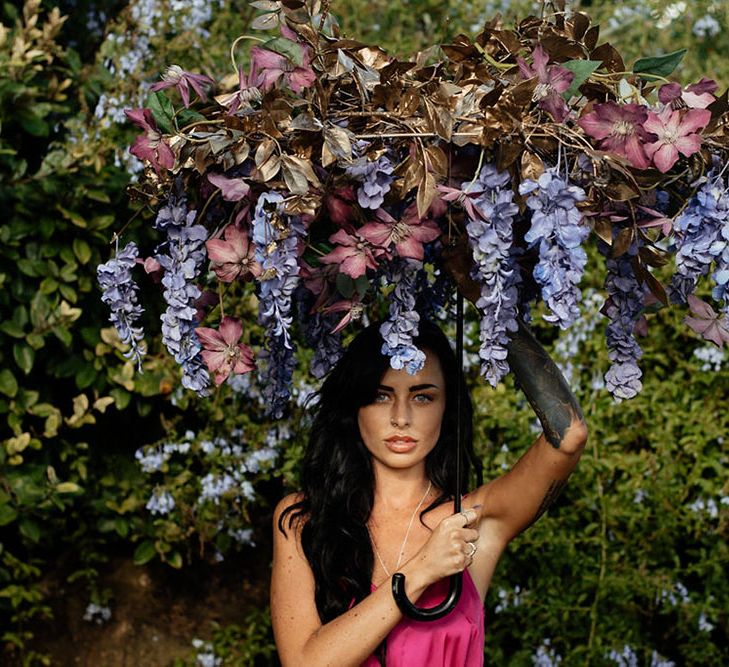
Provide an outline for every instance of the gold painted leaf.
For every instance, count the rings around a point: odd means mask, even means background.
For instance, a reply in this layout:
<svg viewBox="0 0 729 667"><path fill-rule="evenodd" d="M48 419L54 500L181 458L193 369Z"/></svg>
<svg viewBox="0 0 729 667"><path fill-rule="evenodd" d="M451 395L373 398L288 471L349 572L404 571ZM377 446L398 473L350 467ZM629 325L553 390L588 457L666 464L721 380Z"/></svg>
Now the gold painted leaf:
<svg viewBox="0 0 729 667"><path fill-rule="evenodd" d="M419 184L416 198L418 215L420 218L424 218L431 204L437 193L436 184L435 180L432 174L428 172Z"/></svg>

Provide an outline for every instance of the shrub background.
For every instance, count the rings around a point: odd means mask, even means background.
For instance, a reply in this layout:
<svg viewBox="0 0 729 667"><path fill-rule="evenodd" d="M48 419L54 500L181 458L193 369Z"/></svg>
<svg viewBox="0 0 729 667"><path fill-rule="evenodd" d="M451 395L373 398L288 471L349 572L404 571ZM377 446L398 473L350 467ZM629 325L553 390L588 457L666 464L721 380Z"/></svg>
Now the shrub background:
<svg viewBox="0 0 729 667"><path fill-rule="evenodd" d="M214 571L224 559L234 563L267 562L270 509L286 488L294 488L308 418L302 402L314 388L303 351L290 418L277 424L264 420L254 378L242 378L205 402L179 389L179 372L158 341L159 288L140 274L149 353L140 375L124 357L95 282L95 266L112 255L114 232L136 240L148 255L154 244L150 214L134 205L134 175L141 167L125 150L137 132L125 123L122 108L142 105L149 85L172 63L219 78L233 72L228 48L237 35L246 33L257 12L241 1L153 0L49 3L31 0L21 9L7 2L0 11L0 295L0 623L4 659L11 664L52 664L70 656L47 656L37 645L57 594L49 579L79 583L99 618L114 610L102 581L106 562L120 554L140 565L157 562L176 570ZM594 252L585 282L585 317L564 335L535 323L577 389L590 426L589 446L571 483L551 512L510 546L499 567L486 601L487 663L498 665L721 665L729 662L729 632L727 436L729 430L727 354L704 345L681 322L684 313L674 308L649 315L649 335L641 339L645 389L636 399L616 405L600 384L607 367L598 255ZM573 2L568 7L587 12L630 64L637 57L690 48L678 75L685 84L709 75L723 91L729 83L729 11L722 2ZM401 56L465 32L474 33L498 11L508 18L551 10L539 3L352 0L331 3L345 35L378 44ZM512 464L534 438L534 416L510 381L492 390L479 381L475 367L470 370L477 409L476 438L490 479ZM268 616L240 594L241 625L215 628L177 664L192 664L207 652L227 664L275 664ZM245 59L245 42L235 56Z"/></svg>

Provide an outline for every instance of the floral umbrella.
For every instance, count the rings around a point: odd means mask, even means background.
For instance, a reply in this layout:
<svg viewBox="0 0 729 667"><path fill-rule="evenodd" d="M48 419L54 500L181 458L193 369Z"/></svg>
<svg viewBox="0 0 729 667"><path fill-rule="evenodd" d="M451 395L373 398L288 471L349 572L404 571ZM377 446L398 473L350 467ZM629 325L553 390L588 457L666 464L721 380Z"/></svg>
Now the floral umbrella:
<svg viewBox="0 0 729 667"><path fill-rule="evenodd" d="M143 130L130 150L148 166L133 192L153 209L161 243L144 262L146 270L160 272L166 309L162 316L162 341L183 369L182 385L204 395L230 375L257 369L273 417L286 409L298 343L312 347L311 374L321 378L340 357L342 331L385 300L390 314L382 325L383 349L394 367L417 372L424 357L412 344L421 317L451 311L454 285L448 273L449 247L465 238L480 321L481 374L494 386L507 374L506 345L519 317L529 321L535 300L545 302L545 320L565 330L580 317L580 283L587 261L586 244L593 241L604 257L608 351L607 389L620 400L641 391L640 348L634 334L650 304L688 304L694 314L685 321L695 331L720 346L729 341L729 147L727 94L717 95L717 84L706 78L685 87L666 78L680 62L683 52L641 59L628 68L614 46L599 42L599 29L581 12L526 19L514 27L492 19L474 38L464 35L400 61L378 47L342 37L326 6L317 0L258 1L251 4L262 10L253 27L280 32L252 47L248 72L234 62L236 84L227 89L210 78L172 66L151 92L145 108L127 111L128 118ZM99 269L99 279L121 337L140 366L145 350L132 268L140 261L138 246L130 242ZM240 341L245 329L236 309L248 294L255 297L266 340L255 350ZM710 274L717 310L694 294L702 276ZM676 270L665 287L652 272L673 258Z"/></svg>

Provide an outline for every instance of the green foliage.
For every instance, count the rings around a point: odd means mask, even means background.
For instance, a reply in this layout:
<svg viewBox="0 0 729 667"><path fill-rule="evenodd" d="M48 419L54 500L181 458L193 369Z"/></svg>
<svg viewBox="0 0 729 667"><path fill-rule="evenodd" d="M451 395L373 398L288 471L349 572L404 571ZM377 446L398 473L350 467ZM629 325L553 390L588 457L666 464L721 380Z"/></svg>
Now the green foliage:
<svg viewBox="0 0 729 667"><path fill-rule="evenodd" d="M268 610L254 610L247 615L243 627L234 624L223 626L213 623L211 640L206 642L199 639L193 640L195 650L193 656L187 660L176 660L173 667L194 667L202 662L199 656L214 656L206 662L212 665L214 659L216 665L235 667L250 667L263 664L274 664L276 652L271 633L271 620Z"/></svg>

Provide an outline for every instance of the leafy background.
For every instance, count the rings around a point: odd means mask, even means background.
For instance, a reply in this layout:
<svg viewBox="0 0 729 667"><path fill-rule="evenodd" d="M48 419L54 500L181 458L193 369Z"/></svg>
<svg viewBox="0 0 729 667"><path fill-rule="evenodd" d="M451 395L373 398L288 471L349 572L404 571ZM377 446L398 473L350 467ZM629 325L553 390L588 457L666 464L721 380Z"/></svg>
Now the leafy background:
<svg viewBox="0 0 729 667"><path fill-rule="evenodd" d="M4 665L74 664L77 657L94 664L203 665L276 665L267 609L271 509L286 488L294 488L307 424L306 398L314 388L313 379L299 372L290 417L276 424L264 420L255 379L243 378L204 402L179 388L179 372L153 336L144 374L135 373L108 321L95 281L95 266L112 255L114 231L150 250L154 244L149 221L133 202L135 175L141 166L125 151L136 132L124 122L122 108L141 105L149 86L171 62L219 78L232 72L228 45L248 28L257 12L242 1L158 0L40 2L2 4L0 38L0 359L0 628ZM539 329L575 386L591 427L589 447L567 491L549 513L508 548L486 600L487 665L721 665L729 663L729 628L727 435L729 431L727 354L701 343L681 322L684 313L668 308L652 315L643 344L644 391L636 398L616 405L601 385L607 368L598 253L584 282L584 318L558 339L550 328ZM709 75L725 89L729 83L729 8L722 2L572 2L568 6L588 12L627 60L690 48L678 76L687 83ZM403 55L478 28L498 11L509 19L550 10L539 3L378 0L340 0L331 6L345 33ZM512 464L534 438L535 418L509 381L493 390L478 381L475 365L470 371L477 410L477 443L490 479ZM158 332L159 288L150 279L143 285L146 329ZM235 56L245 60L245 44Z"/></svg>

